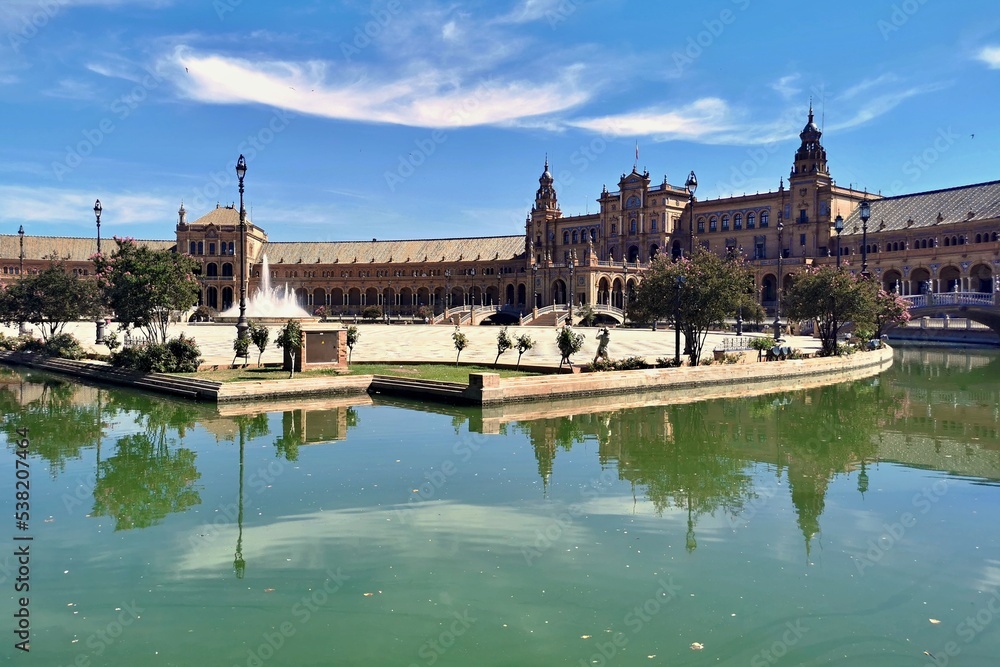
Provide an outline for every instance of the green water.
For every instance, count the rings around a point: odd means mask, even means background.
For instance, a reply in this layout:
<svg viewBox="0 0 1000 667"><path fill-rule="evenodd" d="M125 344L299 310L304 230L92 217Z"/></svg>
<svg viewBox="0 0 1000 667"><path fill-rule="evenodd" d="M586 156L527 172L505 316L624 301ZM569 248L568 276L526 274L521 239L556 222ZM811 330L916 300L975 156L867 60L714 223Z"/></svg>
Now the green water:
<svg viewBox="0 0 1000 667"><path fill-rule="evenodd" d="M898 352L895 368L877 379L755 398L613 410L614 400L489 412L379 400L356 405L333 401L248 415L124 391L84 386L51 377L0 370L0 395L5 443L0 470L2 612L3 660L14 665L380 666L385 665L994 665L1000 655L1000 356L991 353ZM15 649L16 580L15 535L30 536L30 656ZM14 527L16 428L29 428L30 520L27 532Z"/></svg>

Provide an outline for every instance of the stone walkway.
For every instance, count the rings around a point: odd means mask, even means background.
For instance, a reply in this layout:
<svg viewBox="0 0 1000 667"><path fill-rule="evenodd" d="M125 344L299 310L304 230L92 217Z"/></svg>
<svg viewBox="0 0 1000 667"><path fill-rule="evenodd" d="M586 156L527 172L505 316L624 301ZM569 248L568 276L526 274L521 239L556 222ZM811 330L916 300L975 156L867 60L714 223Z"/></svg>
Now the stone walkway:
<svg viewBox="0 0 1000 667"><path fill-rule="evenodd" d="M353 355L353 362L429 361L434 362L454 362L456 353L451 336L455 327L448 325L405 325L359 324L360 338ZM646 329L619 328L610 330L609 357L617 359L634 355L644 357L650 364L660 357L674 358L675 335L672 329L653 331ZM182 333L196 339L206 363L226 366L233 361L232 346L236 332L233 324L173 324L168 333L172 337ZM512 338L525 331L535 342L535 347L522 357L522 364L538 366L558 366L560 357L555 341L557 329L553 327L510 326L508 332ZM461 353L461 361L491 365L496 357L496 338L499 326L476 326L462 328L469 340L469 346ZM94 344L95 326L91 321L67 324L66 331L73 334L91 351L107 354L107 347ZM573 363L582 365L592 360L596 352L598 328L577 327L576 331L586 336L582 351L573 357ZM816 352L820 346L819 340L810 337L790 336L785 338L786 344L805 353ZM271 326L271 342L263 356L263 363L281 363L281 352L273 343L280 326ZM704 347L704 357L711 357L712 350L733 334L710 333ZM501 357L501 363L514 364L517 359L517 350L510 350ZM0 327L6 335L16 335L17 327ZM256 348L251 348L251 362L256 362ZM746 356L756 360L756 353L751 351ZM765 334L751 333L747 337L761 336ZM335 328L341 326L336 322L328 324Z"/></svg>

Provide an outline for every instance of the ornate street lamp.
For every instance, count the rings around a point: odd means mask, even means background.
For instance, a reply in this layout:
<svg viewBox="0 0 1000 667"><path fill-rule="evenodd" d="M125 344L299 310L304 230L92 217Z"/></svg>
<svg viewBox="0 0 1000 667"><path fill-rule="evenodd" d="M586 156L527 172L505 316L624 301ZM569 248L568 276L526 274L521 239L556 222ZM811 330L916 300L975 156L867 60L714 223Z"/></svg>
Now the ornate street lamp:
<svg viewBox="0 0 1000 667"><path fill-rule="evenodd" d="M24 260L24 237L25 233L22 224L18 231L20 252L19 253L19 280L23 278L24 270L23 266ZM22 320L19 324L19 335L25 335L31 333L25 322Z"/></svg>
<svg viewBox="0 0 1000 667"><path fill-rule="evenodd" d="M624 274L623 283L623 325L625 320L627 317L628 293L628 269L627 262L623 259L623 276Z"/></svg>
<svg viewBox="0 0 1000 667"><path fill-rule="evenodd" d="M538 277L537 279L538 268L538 264L532 264L531 268L532 276L533 304L533 309L540 307L540 293L538 290Z"/></svg>
<svg viewBox="0 0 1000 667"><path fill-rule="evenodd" d="M842 216L838 214L834 222L834 228L837 234L837 255L836 265L839 270L841 264L841 234L844 228L844 220Z"/></svg>
<svg viewBox="0 0 1000 667"><path fill-rule="evenodd" d="M474 313L476 304L475 300L476 292L476 273L477 273L475 268L472 268L469 270L472 276L472 284L473 282L470 301L471 301L472 310Z"/></svg>
<svg viewBox="0 0 1000 667"><path fill-rule="evenodd" d="M96 218L97 234L97 254L101 255L101 235L100 233L101 219L103 208L99 199L95 203L93 210ZM105 323L103 315L99 310L96 320L96 344L104 344Z"/></svg>
<svg viewBox="0 0 1000 667"><path fill-rule="evenodd" d="M680 319L680 310L681 290L686 281L686 276L680 275L676 277L675 290L675 309L674 316L675 338L675 365L680 367L680 338L681 334Z"/></svg>
<svg viewBox="0 0 1000 667"><path fill-rule="evenodd" d="M863 223L862 228L863 233L862 246L862 264L861 275L866 278L869 277L867 266L867 224L871 216L870 204L866 196L860 204L860 217Z"/></svg>
<svg viewBox="0 0 1000 667"><path fill-rule="evenodd" d="M776 341L780 339L781 329L780 321L781 299L782 265L783 254L784 250L783 245L783 222L780 214L777 225L778 235L778 266L776 286L776 297L775 318L773 324L773 336Z"/></svg>
<svg viewBox="0 0 1000 667"><path fill-rule="evenodd" d="M692 169L687 179L685 185L689 192L690 217L689 230L689 255L693 255L693 242L695 218L694 213L694 208L695 194L698 184L695 173Z"/></svg>
<svg viewBox="0 0 1000 667"><path fill-rule="evenodd" d="M446 269L444 273L446 280L445 310L447 311L450 307L451 303L451 297L450 282L452 274L451 269Z"/></svg>
<svg viewBox="0 0 1000 667"><path fill-rule="evenodd" d="M249 326L246 317L246 294L247 290L246 271L246 211L244 205L244 179L247 169L245 158L241 153L236 164L236 173L238 178L240 199L239 222L240 254L240 290L239 317L236 325L238 338L242 340L247 338Z"/></svg>
<svg viewBox="0 0 1000 667"><path fill-rule="evenodd" d="M568 260L570 276L569 287L567 291L567 295L569 302L569 315L568 322L571 327L573 324L573 305L575 288L574 285L574 275L575 263L572 257Z"/></svg>
<svg viewBox="0 0 1000 667"><path fill-rule="evenodd" d="M736 335L741 336L743 332L742 305L742 300L744 295L742 292L740 295L740 299L738 303L738 309L736 321ZM742 260L743 252L743 248L741 245L739 248L739 256Z"/></svg>

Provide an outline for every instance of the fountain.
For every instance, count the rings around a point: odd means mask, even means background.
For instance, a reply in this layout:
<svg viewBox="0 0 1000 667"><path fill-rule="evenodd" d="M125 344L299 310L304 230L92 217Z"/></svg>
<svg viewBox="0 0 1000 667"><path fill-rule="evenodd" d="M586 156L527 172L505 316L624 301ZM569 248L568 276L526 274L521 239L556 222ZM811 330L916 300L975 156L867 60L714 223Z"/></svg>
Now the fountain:
<svg viewBox="0 0 1000 667"><path fill-rule="evenodd" d="M289 290L287 284L280 288L272 287L268 259L266 254L262 257L261 280L261 288L249 298L246 305L246 314L247 318L283 320L290 318L312 318L311 314L304 309L298 302L294 291ZM219 315L217 321L235 320L239 315L239 304L237 303Z"/></svg>

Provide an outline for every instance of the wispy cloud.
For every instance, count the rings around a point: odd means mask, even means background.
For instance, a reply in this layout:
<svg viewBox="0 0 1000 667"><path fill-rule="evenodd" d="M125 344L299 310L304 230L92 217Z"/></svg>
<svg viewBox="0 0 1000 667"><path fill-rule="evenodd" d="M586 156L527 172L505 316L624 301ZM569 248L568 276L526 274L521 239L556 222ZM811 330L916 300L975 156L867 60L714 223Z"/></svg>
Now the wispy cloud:
<svg viewBox="0 0 1000 667"><path fill-rule="evenodd" d="M97 94L94 88L90 83L73 79L62 79L57 82L55 86L45 91L44 94L50 97L74 100L91 101L97 99Z"/></svg>
<svg viewBox="0 0 1000 667"><path fill-rule="evenodd" d="M990 69L1000 69L1000 46L987 46L980 50L977 55L977 59L985 63Z"/></svg>
<svg viewBox="0 0 1000 667"><path fill-rule="evenodd" d="M511 80L476 75L458 68L448 69L431 66L412 66L395 75L381 74L372 75L360 67L332 67L327 61L255 61L218 54L202 53L181 45L161 60L158 67L175 81L181 94L188 99L215 104L261 104L328 118L433 128L465 127L503 123L517 118L548 114L568 109L586 101L590 96L579 83L580 68L568 65L557 72L545 71L543 81Z"/></svg>
<svg viewBox="0 0 1000 667"><path fill-rule="evenodd" d="M0 199L6 203L0 210L0 221L11 223L79 223L81 229L91 230L95 196L93 191L75 191L56 188L13 185L0 185ZM130 224L155 224L162 230L163 223L174 220L177 201L161 196L131 193L110 193L100 197L106 214L101 221L111 226Z"/></svg>
<svg viewBox="0 0 1000 667"><path fill-rule="evenodd" d="M567 121L566 125L590 130L612 136L649 136L659 141L680 140L700 140L733 128L732 113L728 104L720 98L703 98L689 105L674 109L654 108L594 118Z"/></svg>
<svg viewBox="0 0 1000 667"><path fill-rule="evenodd" d="M561 10L562 5L566 4L567 0L523 0L509 13L497 18L492 22L500 24L520 24L532 22L558 15Z"/></svg>
<svg viewBox="0 0 1000 667"><path fill-rule="evenodd" d="M841 130L848 129L862 125L891 111L910 98L939 91L948 88L947 84L937 83L911 87L907 89L887 91L874 97L864 99L864 103L860 106L854 114L843 121L830 125L829 130Z"/></svg>
<svg viewBox="0 0 1000 667"><path fill-rule="evenodd" d="M771 83L771 88L777 92L783 99L791 99L797 96L802 90L793 84L800 79L800 74L793 74L781 77L778 81Z"/></svg>

